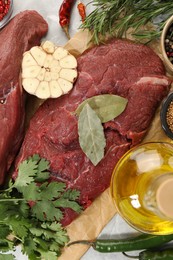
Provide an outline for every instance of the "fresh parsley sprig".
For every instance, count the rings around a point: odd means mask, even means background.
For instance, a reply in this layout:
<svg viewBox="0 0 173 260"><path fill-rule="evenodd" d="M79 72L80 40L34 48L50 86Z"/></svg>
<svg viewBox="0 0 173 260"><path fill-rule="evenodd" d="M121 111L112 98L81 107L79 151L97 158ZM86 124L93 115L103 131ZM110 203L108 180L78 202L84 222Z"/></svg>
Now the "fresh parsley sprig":
<svg viewBox="0 0 173 260"><path fill-rule="evenodd" d="M8 188L0 193L0 251L2 252L0 256L4 259L13 259L13 254L8 254L6 255L2 253L10 250L14 250L17 245L21 244L23 253L27 254L30 260L41 259L49 259L54 260L61 254L61 250L68 241L68 236L66 230L61 226L60 222L63 218L62 208L71 208L79 214L83 208L76 202L80 195L78 190L66 189L65 183L59 182L49 182L48 180L50 176L49 168L50 166L48 161L38 156L40 155L33 155L19 165L18 171L18 175L15 181L10 180Z"/></svg>

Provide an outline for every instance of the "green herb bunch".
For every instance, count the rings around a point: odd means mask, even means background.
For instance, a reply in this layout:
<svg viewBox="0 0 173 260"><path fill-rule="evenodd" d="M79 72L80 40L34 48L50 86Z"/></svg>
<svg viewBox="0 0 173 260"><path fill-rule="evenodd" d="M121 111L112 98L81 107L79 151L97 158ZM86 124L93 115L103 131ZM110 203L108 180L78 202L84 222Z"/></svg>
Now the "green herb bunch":
<svg viewBox="0 0 173 260"><path fill-rule="evenodd" d="M79 197L79 192L76 190L66 189L66 185L61 182L47 182L50 176L49 169L49 162L43 158L41 159L37 154L20 163L18 171L18 175L15 181L10 180L9 187L5 190L0 192L0 250L1 252L0 257L5 260L14 259L13 253L4 254L4 252L13 251L18 244L21 244L22 252L28 256L32 260L39 259L52 260L56 259L61 254L61 250L68 241L68 236L66 230L61 226L60 222L63 218L63 214L60 208L70 208L77 212L81 212L81 206L76 201Z"/></svg>
<svg viewBox="0 0 173 260"><path fill-rule="evenodd" d="M159 37L161 33L163 27L167 18L172 15L173 11L173 2L170 0L106 0L93 0L89 3L95 7L94 11L93 11L86 17L85 21L81 26L81 28L88 29L92 32L93 39L95 43L99 44L100 40L100 36L113 35L120 38L126 36L128 29L133 28L133 36L140 40L150 41L155 39ZM153 29L143 29L149 23L153 25Z"/></svg>

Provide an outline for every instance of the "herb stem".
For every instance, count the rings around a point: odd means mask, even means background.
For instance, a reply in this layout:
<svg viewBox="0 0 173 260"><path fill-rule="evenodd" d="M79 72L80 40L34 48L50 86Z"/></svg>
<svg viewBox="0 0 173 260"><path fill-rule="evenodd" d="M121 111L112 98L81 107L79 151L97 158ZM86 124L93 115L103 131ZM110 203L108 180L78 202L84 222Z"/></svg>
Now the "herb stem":
<svg viewBox="0 0 173 260"><path fill-rule="evenodd" d="M0 202L15 202L22 201L26 201L26 199L22 198L9 198L5 199L0 199Z"/></svg>

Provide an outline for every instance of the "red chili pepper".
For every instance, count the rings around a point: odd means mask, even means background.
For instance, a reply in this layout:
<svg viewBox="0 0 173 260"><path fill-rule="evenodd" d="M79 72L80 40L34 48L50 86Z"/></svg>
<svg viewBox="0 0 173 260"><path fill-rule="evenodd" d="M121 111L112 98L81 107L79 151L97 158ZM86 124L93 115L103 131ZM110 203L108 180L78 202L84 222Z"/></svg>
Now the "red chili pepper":
<svg viewBox="0 0 173 260"><path fill-rule="evenodd" d="M77 7L82 20L82 22L84 22L86 17L86 9L85 5L81 2L80 1Z"/></svg>
<svg viewBox="0 0 173 260"><path fill-rule="evenodd" d="M70 17L72 8L75 1L76 0L64 0L61 5L59 11L59 22L61 26L65 32L68 38L70 38L69 31Z"/></svg>

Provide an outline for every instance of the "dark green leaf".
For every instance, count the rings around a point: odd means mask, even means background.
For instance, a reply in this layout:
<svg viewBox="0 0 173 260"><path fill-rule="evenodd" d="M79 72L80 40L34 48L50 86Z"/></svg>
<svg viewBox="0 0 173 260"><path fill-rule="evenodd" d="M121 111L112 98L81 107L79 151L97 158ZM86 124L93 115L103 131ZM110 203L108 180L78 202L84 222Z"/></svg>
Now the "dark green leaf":
<svg viewBox="0 0 173 260"><path fill-rule="evenodd" d="M49 169L50 165L48 161L46 159L42 158L41 158L38 164L38 170L35 180L37 182L42 182L47 180L48 179L49 179L50 174L47 170Z"/></svg>
<svg viewBox="0 0 173 260"><path fill-rule="evenodd" d="M27 160L30 161L34 161L38 162L41 158L40 158L39 154L34 154L31 156L29 156Z"/></svg>
<svg viewBox="0 0 173 260"><path fill-rule="evenodd" d="M11 232L11 231L8 225L4 225L6 224L2 225L0 223L0 240L5 239Z"/></svg>
<svg viewBox="0 0 173 260"><path fill-rule="evenodd" d="M0 202L0 221L6 223L4 222L8 222L8 218L17 214L18 214L18 209L14 203L10 201L1 202L1 199Z"/></svg>
<svg viewBox="0 0 173 260"><path fill-rule="evenodd" d="M66 186L65 183L59 182L52 182L48 184L45 183L40 186L41 193L40 194L40 198L45 200L53 200L55 198L59 197L62 192L64 191Z"/></svg>
<svg viewBox="0 0 173 260"><path fill-rule="evenodd" d="M43 182L47 180L47 178L48 180L50 176L50 172L38 172L36 178L35 176L35 181L38 182Z"/></svg>
<svg viewBox="0 0 173 260"><path fill-rule="evenodd" d="M11 218L9 221L9 225L11 226L12 230L16 235L17 236L21 238L23 238L27 237L28 233L28 222L27 220L23 218L24 219L19 219Z"/></svg>
<svg viewBox="0 0 173 260"><path fill-rule="evenodd" d="M8 245L10 244L6 243L7 244L3 243L5 244L3 245L0 244L0 252L5 253L7 253L12 249L14 248Z"/></svg>
<svg viewBox="0 0 173 260"><path fill-rule="evenodd" d="M54 252L58 252L56 251L60 250L60 245L56 242L52 242L50 245L49 250Z"/></svg>
<svg viewBox="0 0 173 260"><path fill-rule="evenodd" d="M77 200L79 198L80 194L81 193L77 190L73 189L69 189L65 191L62 195L63 198L68 198L70 200Z"/></svg>
<svg viewBox="0 0 173 260"><path fill-rule="evenodd" d="M47 260L51 260L49 259L53 260L57 260L57 253L49 251L46 251L46 252L42 250L39 250L39 251L41 254L42 259Z"/></svg>
<svg viewBox="0 0 173 260"><path fill-rule="evenodd" d="M23 190L22 192L25 199L29 201L30 200L35 201L39 199L40 199L39 187L37 186L35 182L31 183L27 186Z"/></svg>
<svg viewBox="0 0 173 260"><path fill-rule="evenodd" d="M15 259L14 255L10 254L0 254L0 260L14 260Z"/></svg>
<svg viewBox="0 0 173 260"><path fill-rule="evenodd" d="M19 166L18 175L15 181L14 186L19 192L23 191L27 185L34 181L34 177L36 176L38 165L37 166L37 161L33 161L29 160L30 161L24 160Z"/></svg>
<svg viewBox="0 0 173 260"><path fill-rule="evenodd" d="M55 207L51 201L38 201L31 209L33 216L35 216L38 220L43 221L47 220L48 221L55 221L55 220L59 221L63 218L62 211L61 213L60 209L55 208Z"/></svg>
<svg viewBox="0 0 173 260"><path fill-rule="evenodd" d="M44 240L42 236L42 238L36 237L35 236L34 240L37 245L38 246L40 246L38 247L44 250L47 251L49 250L49 242ZM50 242L51 244L51 241Z"/></svg>
<svg viewBox="0 0 173 260"><path fill-rule="evenodd" d="M106 141L104 135L103 127L100 120L94 110L92 110L90 106L87 103L83 108L79 116L78 124L79 142L81 147L83 151L95 166L97 165L104 156L104 150L106 143Z"/></svg>
<svg viewBox="0 0 173 260"><path fill-rule="evenodd" d="M26 201L21 201L19 204L19 211L25 219L26 218L27 218L29 214L30 207Z"/></svg>
<svg viewBox="0 0 173 260"><path fill-rule="evenodd" d="M28 255L34 254L34 251L36 251L37 247L36 243L33 238L32 236L29 236L25 239L24 244L22 250L22 252Z"/></svg>
<svg viewBox="0 0 173 260"><path fill-rule="evenodd" d="M69 199L60 198L56 200L52 203L56 206L54 207L57 207L70 208L77 212L78 213L80 213L82 209L81 207L77 202L68 200Z"/></svg>
<svg viewBox="0 0 173 260"><path fill-rule="evenodd" d="M76 113L79 117L80 113L86 104L90 104L88 105L95 111L97 115L100 119L102 123L104 123L113 119L122 113L126 107L128 100L122 97L117 95L105 94L104 95L100 95L91 97L92 98L87 99L80 104L76 111Z"/></svg>
<svg viewBox="0 0 173 260"><path fill-rule="evenodd" d="M38 227L32 227L31 226L30 231L34 236L38 237L42 235L43 233L43 229Z"/></svg>
<svg viewBox="0 0 173 260"><path fill-rule="evenodd" d="M59 245L64 246L66 242L67 243L69 241L69 237L67 235L67 231L61 227L63 226L60 225L60 223L55 223L55 222L51 224L50 225L45 223L42 224L42 228L43 227L50 230L54 231L54 239Z"/></svg>
<svg viewBox="0 0 173 260"><path fill-rule="evenodd" d="M38 164L38 172L42 172L48 170L50 166L49 161L45 160L47 159L42 158L41 159Z"/></svg>

